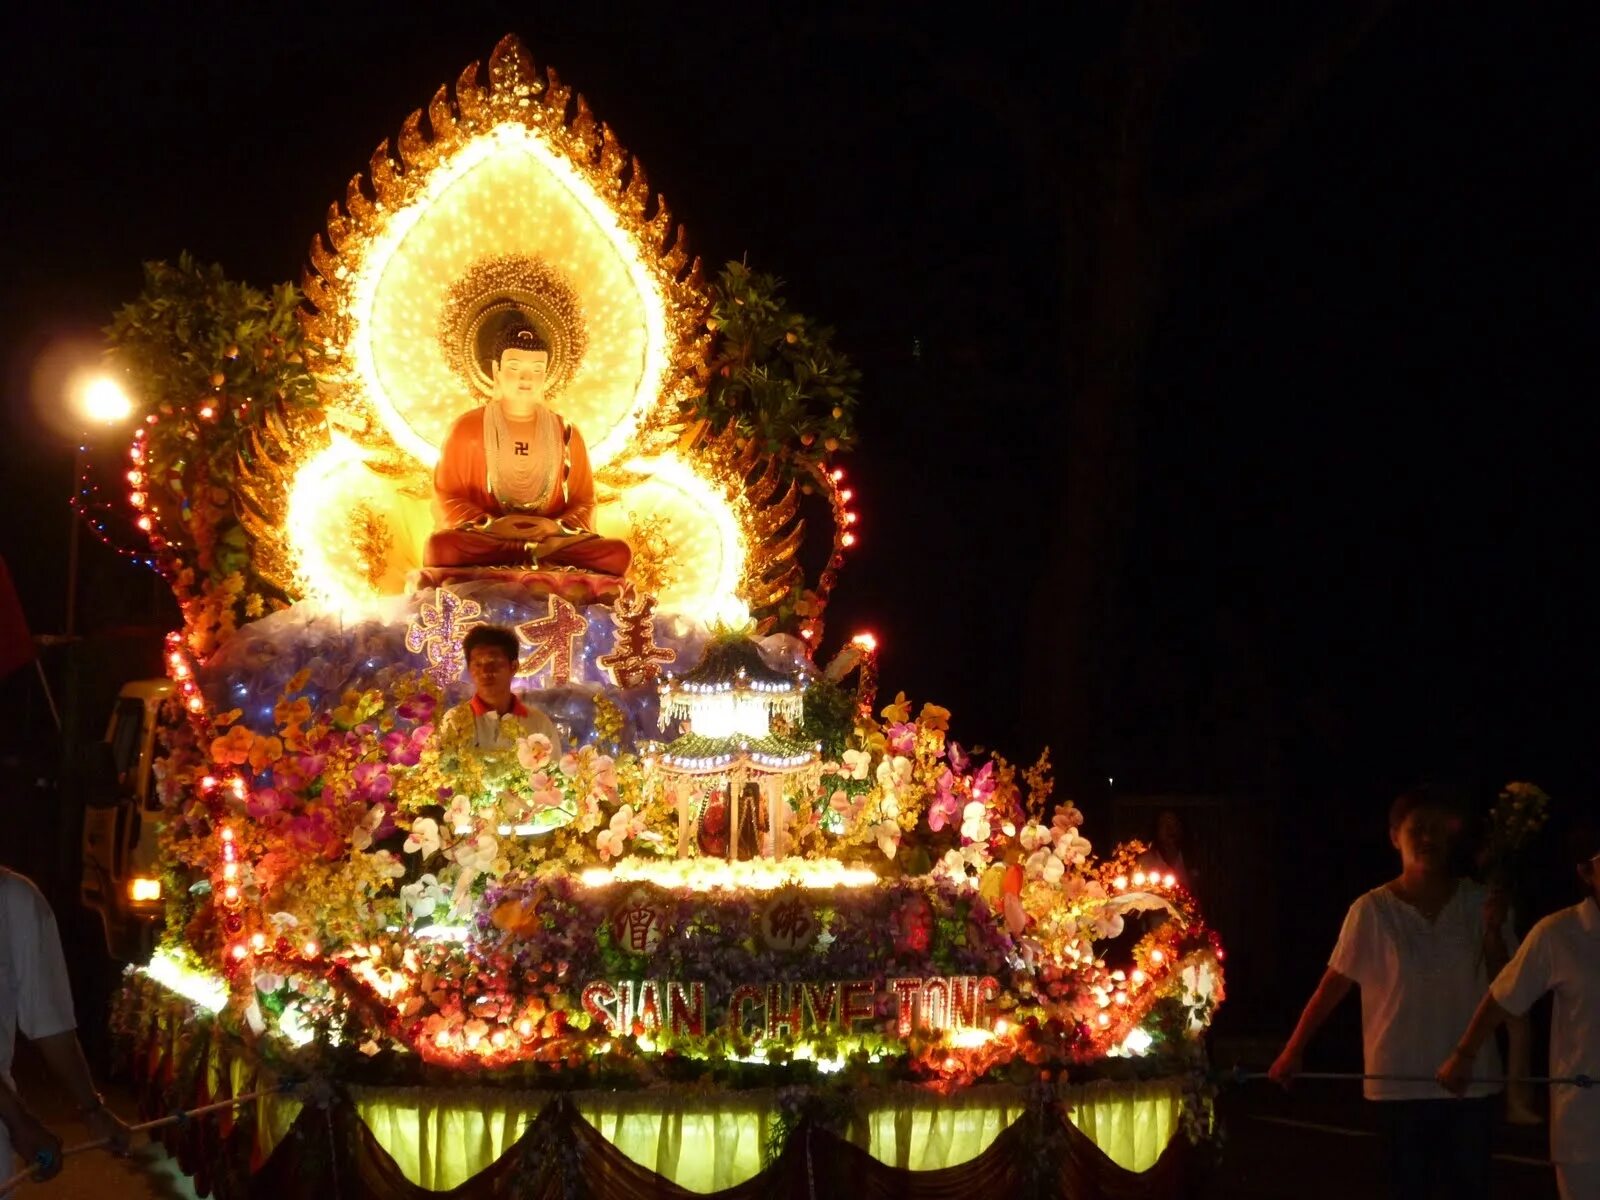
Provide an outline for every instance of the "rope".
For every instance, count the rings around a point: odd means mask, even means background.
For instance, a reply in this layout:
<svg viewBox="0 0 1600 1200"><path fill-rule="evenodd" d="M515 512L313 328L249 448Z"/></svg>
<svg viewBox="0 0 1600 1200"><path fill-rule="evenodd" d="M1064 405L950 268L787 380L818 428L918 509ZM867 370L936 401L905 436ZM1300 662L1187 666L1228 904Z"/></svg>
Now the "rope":
<svg viewBox="0 0 1600 1200"><path fill-rule="evenodd" d="M1298 1072L1291 1078L1311 1080L1406 1082L1413 1083L1437 1083L1435 1076L1349 1072ZM1517 1084L1538 1084L1558 1086L1571 1086L1586 1089L1596 1086L1596 1080L1584 1073L1568 1077L1532 1076L1474 1077L1469 1083L1502 1085ZM1252 1071L1237 1067L1230 1071L1214 1072L1212 1078L1236 1084L1270 1077L1267 1071Z"/></svg>
<svg viewBox="0 0 1600 1200"><path fill-rule="evenodd" d="M129 1127L129 1136L149 1132L171 1125L182 1125L196 1118L235 1107L285 1090L284 1086L260 1090L184 1111L179 1111L157 1119ZM0 1197L5 1197L21 1184L36 1179L36 1172L46 1171L56 1165L56 1157L50 1150L39 1152L35 1163L0 1183ZM112 1144L111 1139L102 1138L62 1149L60 1156L62 1160L78 1154L107 1147Z"/></svg>

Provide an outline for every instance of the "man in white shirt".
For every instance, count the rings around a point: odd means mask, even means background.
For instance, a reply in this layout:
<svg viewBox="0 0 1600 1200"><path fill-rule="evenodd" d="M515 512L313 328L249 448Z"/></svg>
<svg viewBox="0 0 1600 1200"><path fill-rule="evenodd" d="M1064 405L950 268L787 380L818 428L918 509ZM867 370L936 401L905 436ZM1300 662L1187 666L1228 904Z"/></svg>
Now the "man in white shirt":
<svg viewBox="0 0 1600 1200"><path fill-rule="evenodd" d="M1462 826L1462 801L1449 790L1422 787L1398 796L1390 812L1390 840L1401 856L1401 875L1357 898L1348 912L1327 969L1268 1076L1286 1087L1300 1071L1306 1045L1353 987L1361 990L1365 1098L1372 1102L1383 1144L1390 1195L1409 1198L1440 1193L1458 1200L1486 1200L1492 1116L1490 1096L1499 1090L1502 1071L1497 1050L1491 1043L1464 1064L1463 1099L1430 1080L1435 1063L1448 1051L1452 1030L1462 1025L1514 940L1501 896L1454 873L1454 847Z"/></svg>
<svg viewBox="0 0 1600 1200"><path fill-rule="evenodd" d="M61 1141L39 1122L16 1095L10 1071L18 1029L31 1040L71 1098L93 1138L108 1140L115 1152L126 1153L129 1132L125 1124L106 1108L95 1088L78 1039L67 971L54 916L41 893L27 878L0 867L0 1085L0 1179L9 1178L18 1168L12 1151L29 1164L53 1159L54 1169L46 1165L43 1175L59 1170Z"/></svg>
<svg viewBox="0 0 1600 1200"><path fill-rule="evenodd" d="M1554 1019L1550 1047L1550 1073L1553 1078L1600 1077L1600 833L1592 827L1574 835L1573 846L1578 875L1589 892L1581 903L1546 917L1536 925L1486 993L1459 1044L1438 1070L1438 1082L1459 1095L1469 1078L1473 1057L1503 1019L1524 1014L1546 991L1554 994ZM1563 1200L1597 1200L1600 1196L1600 1088L1551 1084L1551 1154Z"/></svg>
<svg viewBox="0 0 1600 1200"><path fill-rule="evenodd" d="M562 745L558 730L543 711L527 706L510 689L520 660L520 646L515 632L499 626L481 625L473 627L463 639L462 650L475 693L469 700L448 710L440 728L446 744L473 746L484 752L513 750L516 738L538 733L548 738L559 755Z"/></svg>

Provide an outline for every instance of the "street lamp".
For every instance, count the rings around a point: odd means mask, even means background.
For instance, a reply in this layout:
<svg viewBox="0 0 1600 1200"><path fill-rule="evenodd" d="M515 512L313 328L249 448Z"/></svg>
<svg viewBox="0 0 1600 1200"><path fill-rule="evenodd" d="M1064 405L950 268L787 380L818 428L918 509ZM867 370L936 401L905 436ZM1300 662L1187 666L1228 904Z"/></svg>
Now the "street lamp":
<svg viewBox="0 0 1600 1200"><path fill-rule="evenodd" d="M88 450L89 430L94 427L111 428L125 422L133 413L133 402L117 379L104 371L83 371L69 381L67 392L69 406L79 419L81 432L75 441L76 448L69 503L70 523L67 591L64 633L68 639L75 635L77 582L81 515L73 509L73 502L84 468L84 457Z"/></svg>

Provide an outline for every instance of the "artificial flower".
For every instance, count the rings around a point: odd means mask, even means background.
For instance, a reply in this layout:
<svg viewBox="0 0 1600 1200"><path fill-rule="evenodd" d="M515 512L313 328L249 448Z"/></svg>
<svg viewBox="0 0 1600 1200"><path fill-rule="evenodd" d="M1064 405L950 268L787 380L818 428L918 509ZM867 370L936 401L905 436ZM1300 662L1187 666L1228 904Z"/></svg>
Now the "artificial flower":
<svg viewBox="0 0 1600 1200"><path fill-rule="evenodd" d="M423 817L413 821L410 832L403 846L405 853L419 853L424 860L441 849L441 841L438 823L432 818Z"/></svg>
<svg viewBox="0 0 1600 1200"><path fill-rule="evenodd" d="M372 844L379 829L384 825L389 815L388 809L380 804L373 804L352 832L350 841L353 849L359 852L367 850Z"/></svg>
<svg viewBox="0 0 1600 1200"><path fill-rule="evenodd" d="M847 769L849 778L853 780L867 780L871 757L870 753L864 750L846 749L841 756L843 766Z"/></svg>
<svg viewBox="0 0 1600 1200"><path fill-rule="evenodd" d="M961 837L972 842L985 842L991 837L988 809L981 801L974 800L968 803L963 810L963 822L961 828Z"/></svg>
<svg viewBox="0 0 1600 1200"><path fill-rule="evenodd" d="M536 733L517 739L516 750L518 760L525 770L531 773L540 772L550 762L553 755L553 746L549 738L543 734Z"/></svg>

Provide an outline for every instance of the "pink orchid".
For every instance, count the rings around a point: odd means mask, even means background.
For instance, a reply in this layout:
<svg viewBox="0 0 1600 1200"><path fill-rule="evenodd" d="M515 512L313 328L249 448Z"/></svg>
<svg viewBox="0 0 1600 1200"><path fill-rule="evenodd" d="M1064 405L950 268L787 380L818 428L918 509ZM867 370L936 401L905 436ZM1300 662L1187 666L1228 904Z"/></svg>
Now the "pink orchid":
<svg viewBox="0 0 1600 1200"><path fill-rule="evenodd" d="M907 722L896 722L890 726L887 732L888 743L891 750L894 754L910 756L914 750L917 730L914 724Z"/></svg>
<svg viewBox="0 0 1600 1200"><path fill-rule="evenodd" d="M293 805L293 799L274 787L257 788L250 793L246 807L247 812L252 819L262 822L275 822L286 816L288 809Z"/></svg>
<svg viewBox="0 0 1600 1200"><path fill-rule="evenodd" d="M559 806L563 800L563 795L548 773L542 772L534 775L530 781L532 792L532 802L535 807L546 808Z"/></svg>
<svg viewBox="0 0 1600 1200"><path fill-rule="evenodd" d="M994 776L994 763L990 761L984 764L973 777L972 784L972 795L974 800L986 803L993 794L997 786Z"/></svg>
<svg viewBox="0 0 1600 1200"><path fill-rule="evenodd" d="M415 722L425 722L430 720L437 707L437 699L429 692L417 692L403 700L395 711L402 719Z"/></svg>
<svg viewBox="0 0 1600 1200"><path fill-rule="evenodd" d="M519 763L529 772L541 772L550 761L553 755L553 746L548 736L536 733L517 739L516 750Z"/></svg>
<svg viewBox="0 0 1600 1200"><path fill-rule="evenodd" d="M421 755L433 735L434 727L430 724L423 724L412 730L409 734L398 731L394 731L382 737L381 744L390 762L396 765L415 766L420 760Z"/></svg>
<svg viewBox="0 0 1600 1200"><path fill-rule="evenodd" d="M942 771L936 784L935 794L929 806L927 821L929 829L934 832L939 832L954 820L961 809L959 800L953 790L954 776L948 768Z"/></svg>
<svg viewBox="0 0 1600 1200"><path fill-rule="evenodd" d="M948 744L947 755L950 766L957 775L965 774L970 764L970 758L959 743L952 741Z"/></svg>
<svg viewBox="0 0 1600 1200"><path fill-rule="evenodd" d="M629 837L635 836L638 831L635 827L636 823L631 805L624 805L613 815L609 827L598 835L596 845L603 860L615 857L619 858L624 854Z"/></svg>
<svg viewBox="0 0 1600 1200"><path fill-rule="evenodd" d="M393 791L393 781L385 770L385 764L373 763L358 763L352 773L355 786L352 799L367 803L372 803L384 799Z"/></svg>

